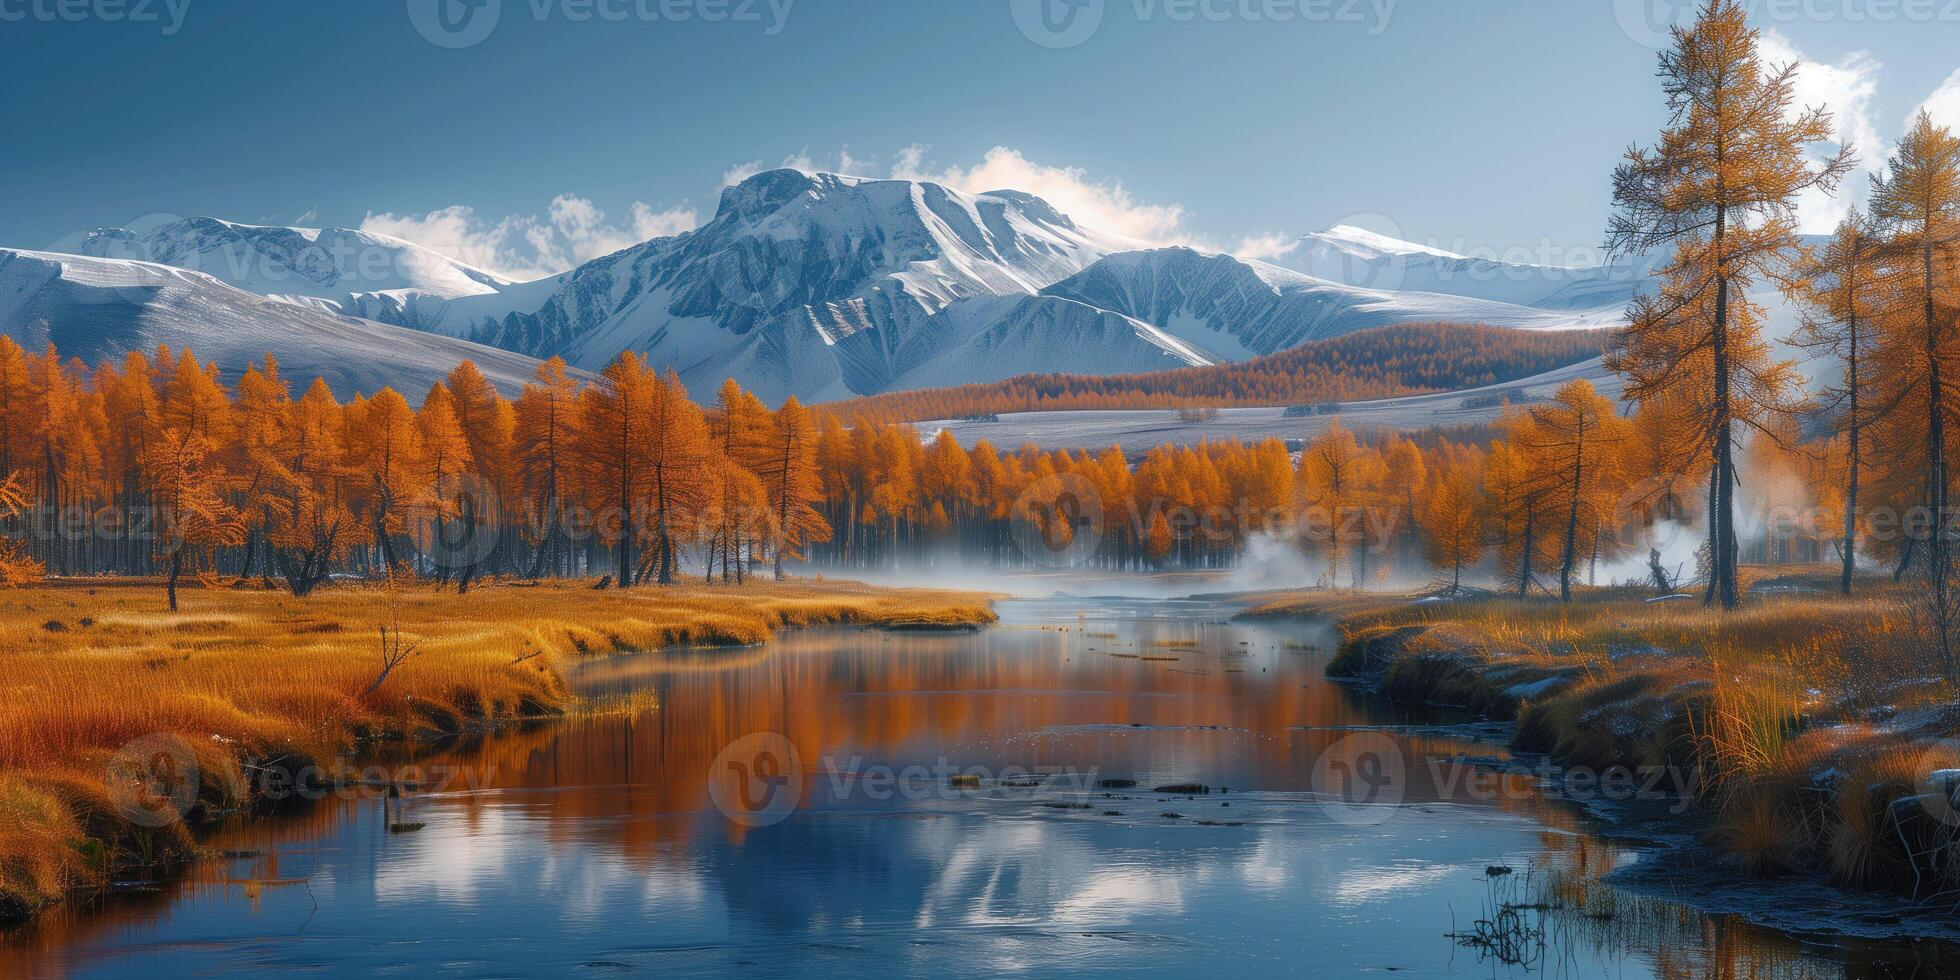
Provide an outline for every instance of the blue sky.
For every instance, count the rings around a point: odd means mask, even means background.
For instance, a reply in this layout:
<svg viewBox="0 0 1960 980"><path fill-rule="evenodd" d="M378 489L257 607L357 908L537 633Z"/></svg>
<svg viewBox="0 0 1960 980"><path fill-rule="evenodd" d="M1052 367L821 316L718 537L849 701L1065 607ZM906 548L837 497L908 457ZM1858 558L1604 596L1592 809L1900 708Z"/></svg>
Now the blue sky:
<svg viewBox="0 0 1960 980"><path fill-rule="evenodd" d="M1263 253L1276 241L1345 221L1444 247L1553 261L1583 260L1599 239L1607 211L1607 172L1628 142L1650 140L1662 120L1649 23L1669 13L1670 0L771 0L498 0L466 20L461 0L0 0L0 222L0 245L42 248L89 227L138 223L151 214L210 214L241 221L362 226L403 234L513 273L547 272L651 232L672 231L709 216L727 175L786 161L871 174L933 174L970 187L1009 178L1140 236ZM1810 91L1836 101L1864 144L1881 149L1930 96L1960 122L1960 0L1752 0L1776 47L1814 63ZM443 3L463 34L428 29ZM1043 34L1040 4L1075 34Z"/></svg>

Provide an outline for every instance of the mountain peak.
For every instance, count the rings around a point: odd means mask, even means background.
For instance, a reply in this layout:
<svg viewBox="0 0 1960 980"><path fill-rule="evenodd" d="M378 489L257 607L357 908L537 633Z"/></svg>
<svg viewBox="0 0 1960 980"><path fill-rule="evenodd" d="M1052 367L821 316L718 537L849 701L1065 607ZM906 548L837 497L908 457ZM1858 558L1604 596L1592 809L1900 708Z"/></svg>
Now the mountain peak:
<svg viewBox="0 0 1960 980"><path fill-rule="evenodd" d="M793 168L778 168L760 172L723 189L717 211L717 217L728 216L752 220L774 212L801 195L821 196L834 190L855 187L868 181L864 178L818 171L805 171Z"/></svg>
<svg viewBox="0 0 1960 980"><path fill-rule="evenodd" d="M1456 259L1464 256L1444 250L1384 235L1354 225L1338 224L1325 231L1304 236L1308 242L1329 246L1357 258L1381 258L1399 256L1425 255Z"/></svg>

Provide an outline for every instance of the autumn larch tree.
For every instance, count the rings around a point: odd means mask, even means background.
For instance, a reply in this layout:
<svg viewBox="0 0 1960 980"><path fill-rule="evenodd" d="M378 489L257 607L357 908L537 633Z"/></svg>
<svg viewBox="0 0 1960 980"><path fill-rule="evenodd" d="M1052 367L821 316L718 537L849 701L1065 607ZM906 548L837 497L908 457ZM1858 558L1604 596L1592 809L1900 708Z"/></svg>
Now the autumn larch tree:
<svg viewBox="0 0 1960 980"><path fill-rule="evenodd" d="M421 502L429 485L421 436L414 411L400 394L391 388L382 388L372 399L356 399L348 414L352 422L349 448L354 470L364 475L368 483L362 489L378 557L387 578L392 582L399 563L394 539L405 530L405 511Z"/></svg>
<svg viewBox="0 0 1960 980"><path fill-rule="evenodd" d="M707 504L705 472L720 460L709 438L705 418L700 408L691 401L679 378L670 370L665 377L655 377L647 403L647 453L645 460L653 528L657 545L656 573L659 584L666 585L674 582L677 568L675 531Z"/></svg>
<svg viewBox="0 0 1960 980"><path fill-rule="evenodd" d="M1885 260L1903 295L1900 311L1886 319L1890 369L1883 376L1899 397L1892 401L1904 427L1917 427L1923 440L1923 505L1926 509L1925 563L1943 658L1953 663L1952 537L1949 521L1952 472L1948 461L1946 431L1956 412L1954 382L1956 348L1954 277L1960 265L1960 138L1922 111L1889 161L1885 173L1874 179L1870 206L1872 218L1887 236Z"/></svg>
<svg viewBox="0 0 1960 980"><path fill-rule="evenodd" d="M534 382L525 386L514 408L513 449L520 490L533 505L533 516L540 529L528 578L538 578L555 559L560 573L567 573L570 545L564 526L564 496L568 488L567 471L575 439L579 385L567 374L564 360L553 357L538 367Z"/></svg>
<svg viewBox="0 0 1960 980"><path fill-rule="evenodd" d="M1381 451L1384 469L1383 500L1389 519L1387 530L1390 537L1400 543L1393 557L1403 573L1413 572L1419 557L1419 546L1421 541L1420 510L1417 504L1417 496L1429 479L1422 450L1412 441L1399 435L1390 435Z"/></svg>
<svg viewBox="0 0 1960 980"><path fill-rule="evenodd" d="M1513 439L1527 454L1527 466L1535 489L1547 493L1560 512L1559 547L1560 599L1570 603L1573 571L1579 561L1582 538L1596 540L1602 524L1611 513L1611 497L1618 488L1619 460L1629 433L1627 423L1616 414L1613 402L1598 394L1589 381L1580 378L1561 387L1548 405L1529 407L1531 425L1520 428Z"/></svg>
<svg viewBox="0 0 1960 980"><path fill-rule="evenodd" d="M1307 528L1324 521L1330 586L1336 583L1342 559L1350 547L1365 552L1373 505L1382 469L1379 454L1361 445L1354 435L1335 420L1303 449L1299 463L1297 485L1307 510ZM1358 588L1365 585L1365 558L1356 558L1352 584Z"/></svg>
<svg viewBox="0 0 1960 980"><path fill-rule="evenodd" d="M257 569L261 551L270 551L265 541L281 516L274 511L283 498L279 492L292 480L281 458L292 433L294 408L288 386L280 375L276 359L268 355L262 364L250 364L234 388L234 439L223 450L221 465L234 475L232 503L245 529L244 555L238 576L249 579ZM268 554L264 578L270 582L273 560Z"/></svg>
<svg viewBox="0 0 1960 980"><path fill-rule="evenodd" d="M358 524L348 504L353 469L345 464L347 431L346 414L323 379L316 378L294 407L291 426L280 448L280 464L286 479L274 496L281 502L273 509L276 525L267 535L273 558L294 597L304 597L329 579L336 565L350 552Z"/></svg>
<svg viewBox="0 0 1960 980"><path fill-rule="evenodd" d="M1821 108L1794 111L1795 66L1764 66L1758 53L1758 37L1738 0L1709 0L1694 25L1674 30L1672 47L1661 54L1659 68L1671 120L1653 149L1631 148L1613 178L1616 212L1609 225L1607 246L1613 253L1639 255L1671 248L1658 291L1638 297L1629 307L1629 324L1607 362L1627 377L1626 397L1635 401L1689 391L1711 468L1709 537L1711 597L1727 609L1738 606L1734 441L1738 425L1765 431L1765 416L1792 409L1793 368L1773 359L1760 333L1761 312L1746 294L1761 279L1782 277L1796 243L1796 201L1808 191L1833 191L1852 163L1848 148L1818 165L1811 148L1832 138L1831 117Z"/></svg>
<svg viewBox="0 0 1960 980"><path fill-rule="evenodd" d="M646 489L646 460L650 449L651 401L657 380L639 355L626 351L606 368L595 383L585 389L580 402L578 446L588 498L597 510L616 509L600 523L600 534L611 538L616 548L615 587L623 589L635 584L638 501Z"/></svg>
<svg viewBox="0 0 1960 980"><path fill-rule="evenodd" d="M775 412L758 475L762 478L769 503L776 516L776 530L780 536L773 551L774 577L779 581L785 577L784 560L787 555L803 559L809 542L828 540L832 530L816 507L822 491L817 458L818 435L808 410L792 396Z"/></svg>
<svg viewBox="0 0 1960 980"><path fill-rule="evenodd" d="M431 553L437 582L447 582L451 573L462 571L454 555L449 519L460 511L454 496L460 493L462 480L472 461L472 448L457 414L457 403L443 383L432 386L416 416L422 447L421 457L429 488L428 507L433 533Z"/></svg>
<svg viewBox="0 0 1960 980"><path fill-rule="evenodd" d="M187 348L173 366L160 405L160 432L142 464L152 476L166 563L166 591L170 611L178 610L177 584L193 551L243 543L243 527L224 492L228 477L213 459L232 436L232 408L227 395L216 379L216 368L201 366Z"/></svg>
<svg viewBox="0 0 1960 980"><path fill-rule="evenodd" d="M17 587L40 579L45 571L44 565L24 552L17 541L5 536L0 536L0 587ZM27 505L27 495L17 474L11 473L0 479L0 521L10 520L18 515Z"/></svg>
<svg viewBox="0 0 1960 980"><path fill-rule="evenodd" d="M731 378L726 380L719 390L716 407L707 417L710 439L722 457L735 467L756 475L762 469L770 438L771 416L765 405ZM773 520L756 521L755 516L730 505L745 498L748 490L736 479L705 495L723 501L717 511L720 519L709 536L707 563L712 571L718 547L722 560L723 581L734 579L743 578L742 560L755 542L745 540L745 534L773 526Z"/></svg>
<svg viewBox="0 0 1960 980"><path fill-rule="evenodd" d="M1419 499L1426 559L1433 567L1450 570L1452 590L1461 589L1463 569L1482 560L1486 549L1482 525L1485 510L1481 492L1482 454L1471 449L1447 459L1440 468L1432 468L1428 487Z"/></svg>
<svg viewBox="0 0 1960 980"><path fill-rule="evenodd" d="M1505 436L1492 444L1484 465L1484 488L1488 510L1487 524L1502 570L1516 579L1518 599L1526 598L1536 581L1536 569L1545 552L1547 513L1545 487L1533 478L1524 444L1532 440L1530 416L1516 411L1501 423Z"/></svg>
<svg viewBox="0 0 1960 980"><path fill-rule="evenodd" d="M1808 308L1795 342L1815 355L1838 362L1843 372L1838 383L1822 385L1822 409L1837 412L1835 428L1846 440L1844 461L1843 535L1841 549L1840 591L1846 595L1852 594L1858 536L1860 479L1864 455L1862 442L1870 404L1865 388L1885 286L1878 263L1883 242L1869 218L1854 210L1841 222L1829 244L1806 264L1794 295Z"/></svg>

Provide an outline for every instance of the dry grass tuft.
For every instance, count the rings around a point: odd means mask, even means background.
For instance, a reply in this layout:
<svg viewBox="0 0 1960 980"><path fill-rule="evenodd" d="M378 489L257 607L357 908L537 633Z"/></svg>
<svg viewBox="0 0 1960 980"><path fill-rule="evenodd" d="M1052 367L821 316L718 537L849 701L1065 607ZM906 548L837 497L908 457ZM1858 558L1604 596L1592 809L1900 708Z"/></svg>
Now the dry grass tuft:
<svg viewBox="0 0 1960 980"><path fill-rule="evenodd" d="M1690 776L1711 818L1710 838L1753 872L1817 868L1841 884L1929 895L1960 890L1960 823L1925 785L1931 773L1960 766L1941 740L1960 734L1960 712L1917 623L1911 589L1870 582L1851 598L1832 591L1828 576L1778 576L1738 612L1725 613L1692 600L1646 602L1652 593L1641 589L1586 589L1571 604L1495 597L1426 602L1348 594L1279 596L1258 611L1262 616L1338 615L1347 641L1328 672L1376 678L1388 694L1402 700L1448 701L1518 718L1514 748L1550 753L1565 764L1592 768L1670 766ZM1503 688L1522 680L1532 696L1506 699Z"/></svg>

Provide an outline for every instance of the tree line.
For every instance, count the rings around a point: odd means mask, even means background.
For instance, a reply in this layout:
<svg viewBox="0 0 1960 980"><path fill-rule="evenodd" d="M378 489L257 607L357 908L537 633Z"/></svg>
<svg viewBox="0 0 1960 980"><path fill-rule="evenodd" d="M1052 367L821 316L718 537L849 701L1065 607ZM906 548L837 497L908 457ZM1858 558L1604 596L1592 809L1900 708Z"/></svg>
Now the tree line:
<svg viewBox="0 0 1960 980"><path fill-rule="evenodd" d="M303 596L340 575L416 575L465 589L483 576L605 575L610 585L675 582L690 551L701 574L742 579L765 557L780 568L806 542L829 535L817 504L814 417L793 399L773 411L731 382L711 407L698 406L671 373L661 374L629 352L588 383L571 376L561 360L545 362L515 400L503 398L467 360L425 394L418 407L392 388L342 401L318 378L297 394L272 357L250 367L230 386L192 351L164 349L90 367L49 349L33 355L0 336L0 518L9 534L0 549L0 582L21 583L46 573L163 576L173 605L185 574L261 578Z"/></svg>
<svg viewBox="0 0 1960 980"><path fill-rule="evenodd" d="M1367 329L1241 362L1128 375L1031 374L998 382L880 394L822 406L848 418L889 421L919 421L963 418L1012 412L1113 409L1173 409L1246 406L1292 406L1396 397L1487 386L1539 374L1601 355L1606 335L1590 331L1526 331L1485 325L1437 322L1400 324Z"/></svg>
<svg viewBox="0 0 1960 980"><path fill-rule="evenodd" d="M50 348L34 355L0 337L0 515L10 533L0 551L0 579L19 584L45 573L162 576L171 595L183 576L265 579L304 595L340 576L414 575L465 590L482 578L597 577L618 588L698 577L739 582L765 562L779 575L786 560L855 569L975 561L1002 567L1081 565L1119 570L1227 567L1261 538L1323 557L1328 584L1374 584L1392 573L1461 576L1493 557L1521 589L1556 578L1561 591L1687 499L1673 491L1655 508L1625 505L1622 488L1672 467L1671 417L1647 410L1625 420L1584 381L1567 386L1552 402L1509 409L1491 445L1349 432L1335 420L1296 452L1278 440L1155 447L1134 458L1118 446L1097 452L963 446L944 430L928 437L907 423L847 420L788 401L773 410L730 380L704 408L678 382L629 352L588 382L549 360L514 400L503 397L466 361L414 404L392 389L342 400L317 378L298 392L269 357L228 384L193 352L164 350L89 367Z"/></svg>

